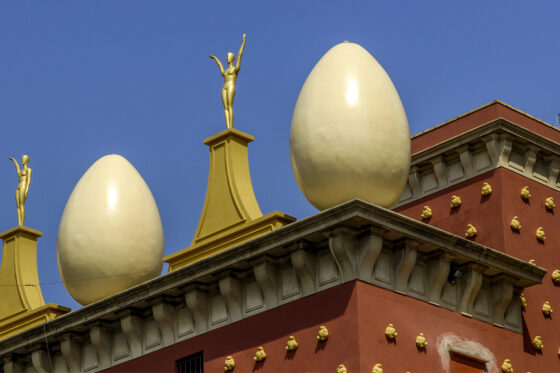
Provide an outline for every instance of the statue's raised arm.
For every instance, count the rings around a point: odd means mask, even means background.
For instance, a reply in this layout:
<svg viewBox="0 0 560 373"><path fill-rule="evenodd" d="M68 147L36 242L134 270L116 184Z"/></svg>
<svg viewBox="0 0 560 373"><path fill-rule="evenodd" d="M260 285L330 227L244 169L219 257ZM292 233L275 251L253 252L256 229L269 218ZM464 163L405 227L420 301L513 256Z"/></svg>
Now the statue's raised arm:
<svg viewBox="0 0 560 373"><path fill-rule="evenodd" d="M236 72L238 73L240 69L242 55L243 55L244 48L246 40L246 34L243 34L243 37L241 46L238 53L236 64Z"/></svg>
<svg viewBox="0 0 560 373"><path fill-rule="evenodd" d="M224 76L224 69L222 64L220 60L215 56L214 55L210 55L209 58L214 59L217 64L219 68L221 75Z"/></svg>

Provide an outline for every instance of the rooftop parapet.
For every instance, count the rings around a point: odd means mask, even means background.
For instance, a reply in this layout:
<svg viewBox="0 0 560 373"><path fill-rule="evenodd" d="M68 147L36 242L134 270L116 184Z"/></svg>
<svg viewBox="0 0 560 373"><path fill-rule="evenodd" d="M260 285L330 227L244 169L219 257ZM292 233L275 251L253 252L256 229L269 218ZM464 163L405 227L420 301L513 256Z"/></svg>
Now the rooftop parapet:
<svg viewBox="0 0 560 373"><path fill-rule="evenodd" d="M546 270L471 241L360 200L352 200L205 258L179 269L4 340L0 345L0 358L4 358L5 372L16 364L23 368L33 365L40 372L42 344L47 340L51 349L63 351L53 356L53 366L79 367L80 371L95 372L178 342L193 337L346 282L358 280L412 297L520 333L522 329L519 295L524 288L540 283ZM104 343L112 335L116 343Z"/></svg>

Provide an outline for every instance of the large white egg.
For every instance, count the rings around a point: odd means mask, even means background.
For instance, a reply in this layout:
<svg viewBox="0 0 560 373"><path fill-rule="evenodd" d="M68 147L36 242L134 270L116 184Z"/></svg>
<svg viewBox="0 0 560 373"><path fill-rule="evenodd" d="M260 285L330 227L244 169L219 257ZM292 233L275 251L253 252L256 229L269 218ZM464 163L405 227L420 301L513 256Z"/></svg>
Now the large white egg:
<svg viewBox="0 0 560 373"><path fill-rule="evenodd" d="M57 251L58 266L64 285L74 299L83 305L91 303L119 292L157 276L161 274L164 243L163 230L157 206L149 188L137 170L122 156L113 154L103 157L94 163L81 178L75 187L65 207L58 232Z"/></svg>
<svg viewBox="0 0 560 373"><path fill-rule="evenodd" d="M389 208L400 196L407 180L410 166L410 133L405 112L398 94L390 78L381 66L364 48L357 44L345 42L333 47L323 56L310 73L301 90L294 110L290 136L290 144L292 167L299 186L306 197L315 207L322 210L354 198L358 198Z"/></svg>

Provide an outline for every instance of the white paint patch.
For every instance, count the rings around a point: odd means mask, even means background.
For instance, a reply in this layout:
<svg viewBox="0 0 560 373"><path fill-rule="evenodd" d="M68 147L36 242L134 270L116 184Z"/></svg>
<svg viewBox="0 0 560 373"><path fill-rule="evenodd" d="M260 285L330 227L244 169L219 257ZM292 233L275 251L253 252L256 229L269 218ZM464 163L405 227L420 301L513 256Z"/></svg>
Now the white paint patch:
<svg viewBox="0 0 560 373"><path fill-rule="evenodd" d="M489 373L499 373L495 357L489 349L481 344L472 340L464 339L452 333L444 333L437 337L437 350L440 356L441 362L444 372L449 373L450 357L450 351L455 351L463 355L486 361L486 371Z"/></svg>

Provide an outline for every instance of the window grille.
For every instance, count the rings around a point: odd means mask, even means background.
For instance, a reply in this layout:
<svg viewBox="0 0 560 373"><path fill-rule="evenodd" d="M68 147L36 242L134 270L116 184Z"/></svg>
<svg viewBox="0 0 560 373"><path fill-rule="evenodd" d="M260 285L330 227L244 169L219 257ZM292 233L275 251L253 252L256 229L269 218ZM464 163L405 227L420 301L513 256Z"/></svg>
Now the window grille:
<svg viewBox="0 0 560 373"><path fill-rule="evenodd" d="M195 354L191 355L177 361L176 364L176 373L204 373L203 364L203 351Z"/></svg>

